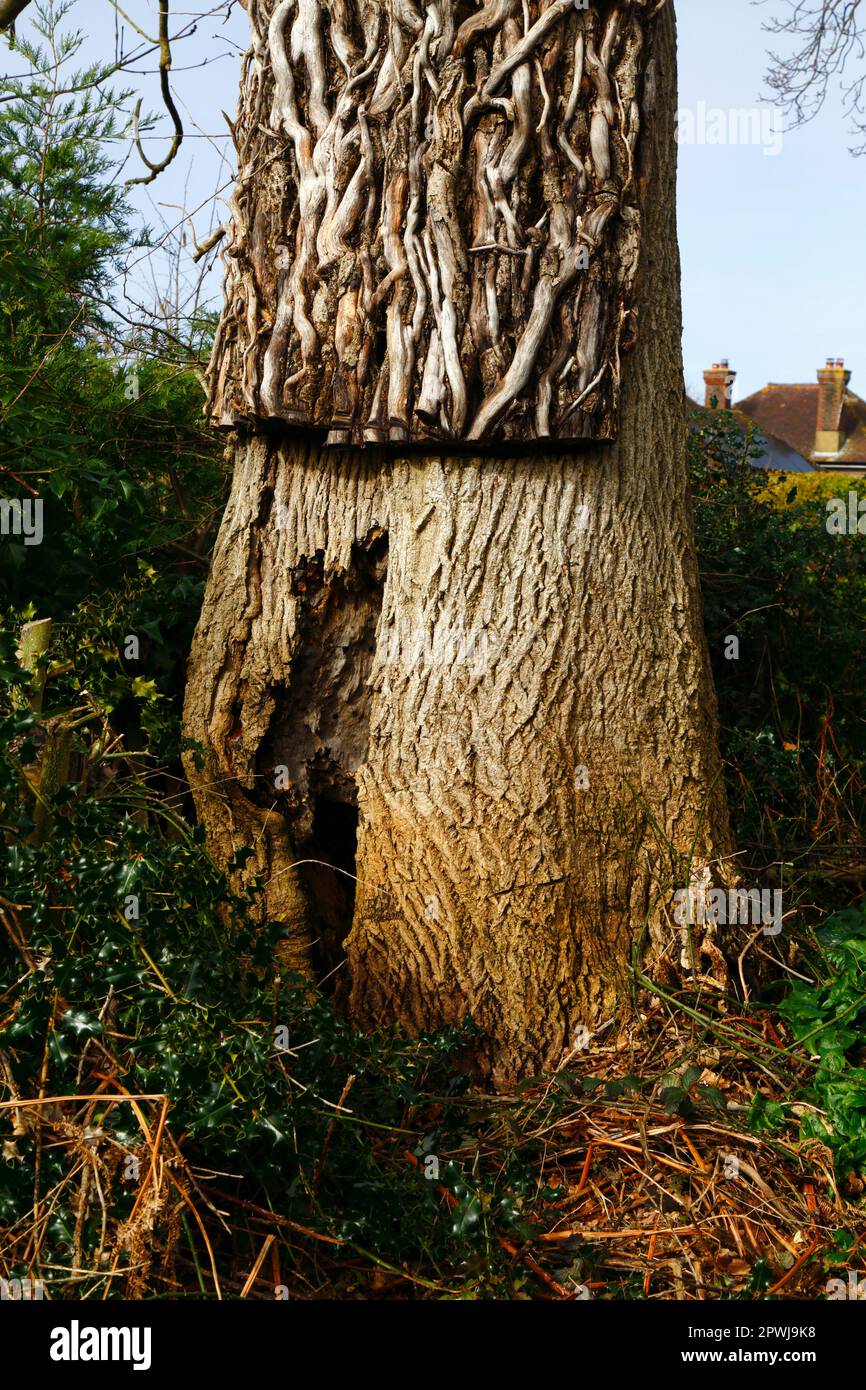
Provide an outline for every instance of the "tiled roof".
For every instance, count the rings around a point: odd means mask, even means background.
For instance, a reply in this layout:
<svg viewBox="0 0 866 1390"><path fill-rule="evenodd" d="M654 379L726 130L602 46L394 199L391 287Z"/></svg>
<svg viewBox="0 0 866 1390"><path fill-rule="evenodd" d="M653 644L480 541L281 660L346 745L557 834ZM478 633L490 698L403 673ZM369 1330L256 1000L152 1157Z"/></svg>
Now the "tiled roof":
<svg viewBox="0 0 866 1390"><path fill-rule="evenodd" d="M763 454L751 460L753 467L788 472L798 472L815 471L815 467L809 458L803 456L788 444L765 430L760 430L757 436L757 442L763 450ZM708 424L716 413L695 401L687 395L686 399L689 417L701 419L705 417ZM745 413L738 406L734 412L734 417L744 433L750 422Z"/></svg>
<svg viewBox="0 0 866 1390"><path fill-rule="evenodd" d="M813 458L817 417L819 388L817 384L811 385L771 384L735 405L735 410L753 421L762 431L774 436L805 459ZM842 450L833 457L833 462L842 465L866 465L866 402L850 391L845 392L841 426L844 441Z"/></svg>

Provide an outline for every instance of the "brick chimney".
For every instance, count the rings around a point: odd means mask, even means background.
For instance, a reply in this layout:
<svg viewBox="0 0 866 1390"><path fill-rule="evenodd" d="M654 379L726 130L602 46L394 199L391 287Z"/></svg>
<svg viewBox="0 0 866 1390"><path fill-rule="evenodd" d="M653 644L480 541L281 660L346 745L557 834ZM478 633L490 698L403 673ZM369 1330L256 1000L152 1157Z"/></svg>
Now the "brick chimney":
<svg viewBox="0 0 866 1390"><path fill-rule="evenodd" d="M732 389L737 374L730 370L728 359L723 359L704 372L704 379L706 388L705 399L705 406L709 409L730 409Z"/></svg>
<svg viewBox="0 0 866 1390"><path fill-rule="evenodd" d="M846 388L850 380L851 372L845 370L843 359L828 358L825 367L817 372L819 386L817 419L814 451L816 455L834 455L839 453L843 444L842 413Z"/></svg>

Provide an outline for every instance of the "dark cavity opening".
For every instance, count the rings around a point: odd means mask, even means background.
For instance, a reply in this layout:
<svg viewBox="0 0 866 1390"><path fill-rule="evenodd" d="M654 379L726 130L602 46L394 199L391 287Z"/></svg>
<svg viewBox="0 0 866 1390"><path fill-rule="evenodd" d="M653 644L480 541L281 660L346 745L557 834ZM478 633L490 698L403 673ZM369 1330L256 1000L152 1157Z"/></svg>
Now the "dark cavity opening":
<svg viewBox="0 0 866 1390"><path fill-rule="evenodd" d="M316 941L311 960L320 981L332 974L346 957L342 946L351 929L354 912L358 821L356 773L367 757L372 695L370 682L388 563L388 533L375 524L363 539L353 545L347 570L326 571L323 551L299 560L288 578L297 604L299 637L285 684L276 694L274 714L257 756L260 803L286 817L297 859L322 861L298 868ZM283 767L283 783L274 790L274 768ZM327 988L336 988L340 977L329 979Z"/></svg>
<svg viewBox="0 0 866 1390"><path fill-rule="evenodd" d="M333 973L345 958L343 944L350 929L354 913L358 818L358 808L350 803L319 796L315 801L312 834L303 851L304 857L322 862L304 865L300 871L317 927L317 938L313 947L313 965L320 982ZM336 980L329 979L328 988L335 988Z"/></svg>

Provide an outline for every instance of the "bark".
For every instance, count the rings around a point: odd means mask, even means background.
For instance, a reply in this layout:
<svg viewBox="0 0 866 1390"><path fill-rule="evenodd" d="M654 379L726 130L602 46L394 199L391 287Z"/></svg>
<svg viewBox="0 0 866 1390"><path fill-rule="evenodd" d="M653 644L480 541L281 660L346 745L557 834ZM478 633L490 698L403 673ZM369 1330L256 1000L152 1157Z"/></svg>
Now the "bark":
<svg viewBox="0 0 866 1390"><path fill-rule="evenodd" d="M635 333L634 290L641 234L640 137L653 108L650 0L616 0L582 9L571 0L488 0L478 9L462 0L392 0L249 0L254 41L236 133L240 167L229 256L228 303L213 361L210 399L217 420L226 425L270 419L321 428L334 445L611 439L616 433L622 354Z"/></svg>
<svg viewBox="0 0 866 1390"><path fill-rule="evenodd" d="M336 973L340 998L360 1026L396 1021L413 1031L473 1018L481 1030L476 1061L498 1084L561 1062L580 1034L617 1018L629 997L632 958L653 969L723 977L723 961L713 940L684 942L670 912L676 887L725 880L731 845L717 749L715 701L704 638L686 472L675 188L675 34L669 7L645 35L657 73L658 118L646 128L642 160L655 162L641 212L644 225L635 303L642 329L624 376L618 438L573 452L506 458L455 451L439 456L366 449L332 451L278 428L238 434L232 444L234 478L191 659L186 731L207 749L204 769L189 768L198 806L220 859L249 844L266 885L266 912L287 924L286 958L301 969ZM225 340L249 307L232 280ZM296 860L326 860L337 872Z"/></svg>
<svg viewBox="0 0 866 1390"><path fill-rule="evenodd" d="M13 30L17 19L28 5L31 0L0 0L0 31Z"/></svg>

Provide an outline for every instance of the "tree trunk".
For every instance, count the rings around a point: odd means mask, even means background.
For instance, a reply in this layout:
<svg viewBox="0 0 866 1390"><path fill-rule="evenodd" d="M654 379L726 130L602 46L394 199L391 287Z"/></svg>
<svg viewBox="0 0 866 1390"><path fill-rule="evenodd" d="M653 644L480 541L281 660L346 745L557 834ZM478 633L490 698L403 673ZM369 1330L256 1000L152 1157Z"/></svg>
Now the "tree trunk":
<svg viewBox="0 0 866 1390"><path fill-rule="evenodd" d="M234 477L191 658L186 732L206 747L205 766L187 764L199 811L221 863L245 846L256 851L243 873L263 876L267 916L287 924L286 959L299 969L336 974L340 997L359 1026L396 1021L415 1031L473 1018L481 1030L476 1061L499 1084L556 1064L589 1033L613 1019L629 996L631 963L695 974L723 968L712 938L685 942L670 913L675 889L723 880L731 845L717 746L715 701L703 631L686 470L675 186L675 33L671 6L652 19L644 6L609 4L580 19L601 54L613 13L641 27L642 133L636 152L638 200L640 270L597 281L604 330L595 346L608 363L625 345L607 332L615 316L636 316L641 330L621 372L621 399L602 393L580 427L584 434L617 439L517 457L467 451L471 428L438 456L395 448L328 449L262 417L260 366L279 328L279 312L259 320L264 283L249 272L250 246L285 241L289 216L268 175L258 188L241 158L233 269L212 374L216 411L244 396L247 424L233 439ZM561 422L563 394L546 395L564 348L585 365L573 283L560 299L515 410L489 416L500 438L527 437L541 400ZM252 12L260 75L246 85L239 128L260 124L268 101L262 7ZM504 334L498 381L506 381L530 329L515 319ZM591 132L598 85L584 80L587 119L569 139L590 141L585 209L593 198ZM488 61L498 63L547 10L535 3L518 33L500 35ZM467 420L483 408L492 384L467 370ZM302 337L288 317L282 327L285 372ZM438 424L452 420L457 394L445 380ZM546 72L557 36L552 27L533 58ZM342 426L354 441L368 382ZM438 320L429 309L419 341L429 355ZM479 14L517 13L507 0L492 0ZM408 400L421 400L424 374L413 373ZM567 114L567 98L550 87L551 110ZM516 184L505 202L516 215L522 206ZM502 304L516 304L507 284L497 281ZM474 325L467 309L461 357ZM335 377L319 376L321 392L333 391ZM287 291L295 315L300 290Z"/></svg>

